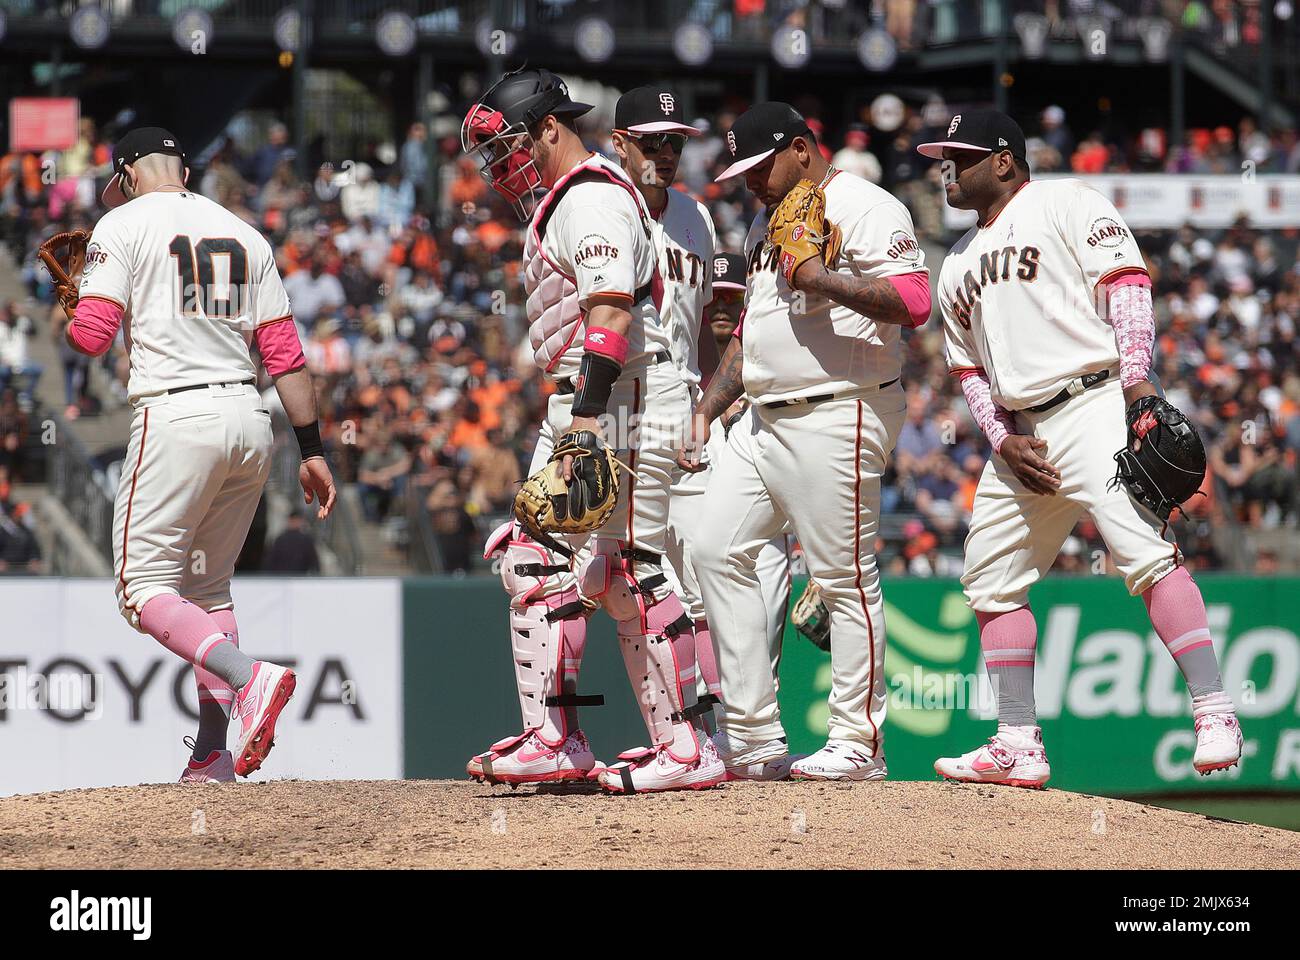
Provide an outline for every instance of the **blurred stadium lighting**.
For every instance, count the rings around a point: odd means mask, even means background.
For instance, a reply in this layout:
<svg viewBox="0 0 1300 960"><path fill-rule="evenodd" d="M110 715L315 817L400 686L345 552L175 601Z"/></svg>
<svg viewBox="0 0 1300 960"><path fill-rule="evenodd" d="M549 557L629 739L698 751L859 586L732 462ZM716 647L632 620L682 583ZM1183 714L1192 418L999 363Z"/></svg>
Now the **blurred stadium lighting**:
<svg viewBox="0 0 1300 960"><path fill-rule="evenodd" d="M574 42L578 53L585 60L592 63L603 63L612 56L615 46L615 32L608 22L598 17L586 17L576 25L574 31Z"/></svg>
<svg viewBox="0 0 1300 960"><path fill-rule="evenodd" d="M408 56L416 44L416 30L414 20L406 13L399 11L390 11L383 14L376 23L375 32L376 43L385 54L394 57Z"/></svg>
<svg viewBox="0 0 1300 960"><path fill-rule="evenodd" d="M110 31L110 23L107 15L97 7L82 7L72 15L69 25L69 32L72 40L82 49L98 49L107 42Z"/></svg>
<svg viewBox="0 0 1300 960"><path fill-rule="evenodd" d="M1026 59L1033 60L1041 58L1044 54L1048 31L1048 19L1043 15L1031 13L1022 13L1016 15L1013 20L1013 26L1020 40L1023 54Z"/></svg>
<svg viewBox="0 0 1300 960"><path fill-rule="evenodd" d="M498 28L491 17L485 15L477 21L474 28L475 44L480 53L486 56L509 56L514 50L517 44L517 36L510 31Z"/></svg>
<svg viewBox="0 0 1300 960"><path fill-rule="evenodd" d="M880 73L887 71L895 65L898 57L897 46L892 36L882 28L873 28L866 31L860 36L857 46L858 57L867 70Z"/></svg>
<svg viewBox="0 0 1300 960"><path fill-rule="evenodd" d="M213 19L207 11L193 7L178 11L173 21L173 38L180 49L189 51L193 48L196 39L201 38L204 47L211 43L213 36Z"/></svg>
<svg viewBox="0 0 1300 960"><path fill-rule="evenodd" d="M672 44L675 55L684 64L691 66L700 66L708 62L712 55L713 39L708 29L701 24L695 23L687 23L680 26L674 33Z"/></svg>
<svg viewBox="0 0 1300 960"><path fill-rule="evenodd" d="M1167 59L1169 43L1174 27L1166 20L1152 18L1139 22L1138 28L1146 58L1153 62L1163 62Z"/></svg>
<svg viewBox="0 0 1300 960"><path fill-rule="evenodd" d="M774 32L771 43L772 56L781 67L788 69L800 69L808 62L810 42L807 32L802 29L782 26Z"/></svg>
<svg viewBox="0 0 1300 960"><path fill-rule="evenodd" d="M273 25L273 36L279 48L284 51L297 52L301 31L301 23L299 14L296 9L287 9L278 14Z"/></svg>

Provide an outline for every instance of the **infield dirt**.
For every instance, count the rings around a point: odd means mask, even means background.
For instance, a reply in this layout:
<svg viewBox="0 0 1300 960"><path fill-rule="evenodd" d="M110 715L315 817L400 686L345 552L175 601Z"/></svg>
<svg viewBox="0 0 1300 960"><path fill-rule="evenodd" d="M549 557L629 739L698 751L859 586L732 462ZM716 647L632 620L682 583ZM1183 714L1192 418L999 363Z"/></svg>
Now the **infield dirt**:
<svg viewBox="0 0 1300 960"><path fill-rule="evenodd" d="M351 782L274 781L233 785L166 785L80 790L0 799L0 867L27 868L512 868L516 867L963 868L1279 868L1300 866L1300 833L1226 821L1118 800L1069 793L929 782L894 782L846 785L803 783L732 783L710 791L615 798L584 787L538 791L447 781Z"/></svg>

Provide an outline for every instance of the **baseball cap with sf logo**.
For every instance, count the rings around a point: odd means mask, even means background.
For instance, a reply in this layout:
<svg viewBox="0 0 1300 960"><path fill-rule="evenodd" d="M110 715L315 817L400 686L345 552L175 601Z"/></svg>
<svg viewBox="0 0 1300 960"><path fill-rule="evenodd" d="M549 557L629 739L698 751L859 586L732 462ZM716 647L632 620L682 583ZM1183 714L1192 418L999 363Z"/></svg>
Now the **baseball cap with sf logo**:
<svg viewBox="0 0 1300 960"><path fill-rule="evenodd" d="M721 181L736 176L757 165L776 153L787 148L796 137L808 136L811 132L804 117L788 104L780 102L766 102L757 104L738 117L726 137L726 143L732 162L714 181Z"/></svg>
<svg viewBox="0 0 1300 960"><path fill-rule="evenodd" d="M104 205L112 209L128 201L121 187L121 178L126 164L133 164L142 157L157 153L178 156L184 165L187 159L175 136L164 128L142 127L127 132L114 146L112 160L113 174L100 197Z"/></svg>
<svg viewBox="0 0 1300 960"><path fill-rule="evenodd" d="M614 129L627 131L634 134L675 133L697 136L702 131L686 123L680 99L667 87L657 86L643 86L629 90L620 97L615 106Z"/></svg>
<svg viewBox="0 0 1300 960"><path fill-rule="evenodd" d="M976 151L990 153L1010 151L1015 158L1025 160L1026 142L1023 131L1013 118L996 110L973 110L954 115L947 129L947 139L921 144L916 148L922 155L935 159L943 159L944 148Z"/></svg>

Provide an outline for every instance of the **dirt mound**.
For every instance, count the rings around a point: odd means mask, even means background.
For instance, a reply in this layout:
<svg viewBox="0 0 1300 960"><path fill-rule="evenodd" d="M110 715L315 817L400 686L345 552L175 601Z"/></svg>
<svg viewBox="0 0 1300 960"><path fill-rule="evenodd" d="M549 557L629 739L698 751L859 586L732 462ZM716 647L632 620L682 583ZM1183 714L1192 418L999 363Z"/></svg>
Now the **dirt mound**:
<svg viewBox="0 0 1300 960"><path fill-rule="evenodd" d="M9 868L468 867L602 866L607 867L851 867L1282 868L1300 863L1300 834L1080 794L927 782L890 782L881 784L737 783L703 792L615 797L587 789L516 790L450 781L360 782L275 781L224 786L168 785L71 791L0 799L0 862Z"/></svg>

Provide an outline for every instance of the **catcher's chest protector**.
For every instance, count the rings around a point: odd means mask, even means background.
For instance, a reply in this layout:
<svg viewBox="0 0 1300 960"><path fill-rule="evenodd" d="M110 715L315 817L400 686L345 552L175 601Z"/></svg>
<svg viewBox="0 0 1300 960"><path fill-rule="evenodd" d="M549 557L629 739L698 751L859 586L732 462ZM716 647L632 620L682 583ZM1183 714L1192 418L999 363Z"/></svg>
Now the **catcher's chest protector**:
<svg viewBox="0 0 1300 960"><path fill-rule="evenodd" d="M564 272L542 252L542 238L551 213L567 188L575 183L597 178L605 179L627 190L645 216L642 199L633 185L601 158L593 156L561 177L546 196L540 201L528 226L523 254L523 268L530 341L538 367L555 377L575 376L582 355L583 339L578 333L584 322L575 279Z"/></svg>

